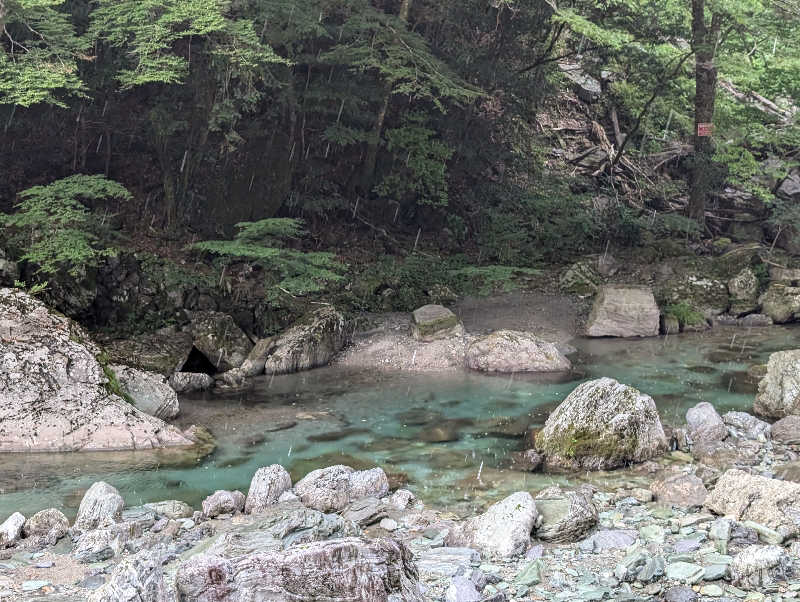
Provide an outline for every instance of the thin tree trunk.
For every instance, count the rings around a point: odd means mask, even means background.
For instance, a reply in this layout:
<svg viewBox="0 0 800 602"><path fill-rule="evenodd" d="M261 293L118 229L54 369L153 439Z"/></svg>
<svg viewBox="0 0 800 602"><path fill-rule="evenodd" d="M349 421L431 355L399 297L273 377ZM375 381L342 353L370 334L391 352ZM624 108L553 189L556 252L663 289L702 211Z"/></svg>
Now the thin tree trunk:
<svg viewBox="0 0 800 602"><path fill-rule="evenodd" d="M705 0L692 0L692 20L693 44L695 51L695 80L696 86L695 105L694 155L689 175L689 200L688 215L703 228L705 224L705 215L706 199L712 183L712 162L714 149L711 135L700 135L700 124L713 124L717 81L717 72L715 64L716 48L722 20L720 13L713 13L711 27L706 26L705 11Z"/></svg>
<svg viewBox="0 0 800 602"><path fill-rule="evenodd" d="M389 105L391 99L392 89L390 84L386 84L384 88L384 93L380 108L372 131L370 137L364 162L362 176L362 187L366 194L370 190L374 175L381 138ZM408 21L412 0L402 0L398 15L401 20L407 23Z"/></svg>

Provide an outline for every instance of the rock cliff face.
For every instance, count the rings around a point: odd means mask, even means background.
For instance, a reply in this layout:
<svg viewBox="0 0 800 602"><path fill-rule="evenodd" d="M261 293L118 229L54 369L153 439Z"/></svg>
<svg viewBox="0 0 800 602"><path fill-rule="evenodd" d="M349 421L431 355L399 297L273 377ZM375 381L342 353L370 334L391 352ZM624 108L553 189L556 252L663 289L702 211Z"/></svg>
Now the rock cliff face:
<svg viewBox="0 0 800 602"><path fill-rule="evenodd" d="M119 385L110 369L99 361L103 356L84 330L71 320L51 311L39 301L23 292L11 289L0 289L0 452L118 450L149 449L168 446L192 446L192 442L177 429L136 409L113 391Z"/></svg>

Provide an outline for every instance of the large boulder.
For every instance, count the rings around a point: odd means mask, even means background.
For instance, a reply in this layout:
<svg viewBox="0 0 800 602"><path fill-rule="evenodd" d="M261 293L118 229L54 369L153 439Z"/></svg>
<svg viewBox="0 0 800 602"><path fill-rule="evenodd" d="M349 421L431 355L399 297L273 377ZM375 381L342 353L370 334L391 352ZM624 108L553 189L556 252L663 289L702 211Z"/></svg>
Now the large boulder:
<svg viewBox="0 0 800 602"><path fill-rule="evenodd" d="M89 594L87 602L168 602L175 599L164 578L162 559L167 553L162 547L152 549L146 549L121 561L113 570L108 581L103 585Z"/></svg>
<svg viewBox="0 0 800 602"><path fill-rule="evenodd" d="M698 259L679 259L660 265L657 274L656 295L659 302L664 306L684 306L701 314L703 318L709 319L726 312L730 305L730 299L727 280L729 276L719 276L715 273L717 266Z"/></svg>
<svg viewBox="0 0 800 602"><path fill-rule="evenodd" d="M755 274L751 268L746 267L735 276L728 281L728 289L731 296L729 313L738 316L753 312L759 307L758 300L759 283Z"/></svg>
<svg viewBox="0 0 800 602"><path fill-rule="evenodd" d="M624 385L611 378L602 378L581 384L551 413L543 428L536 436L535 449L545 456L545 467L552 469L600 470L614 468L634 462L642 462L663 453L667 448L667 440L653 399L630 386Z"/></svg>
<svg viewBox="0 0 800 602"><path fill-rule="evenodd" d="M344 347L346 341L344 317L333 306L324 306L304 318L285 332L269 340L266 355L264 370L268 375L292 373L327 365L336 353Z"/></svg>
<svg viewBox="0 0 800 602"><path fill-rule="evenodd" d="M23 533L26 538L43 537L49 542L53 543L67 534L69 527L69 521L63 513L54 507L37 512L26 520L23 529Z"/></svg>
<svg viewBox="0 0 800 602"><path fill-rule="evenodd" d="M121 391L128 397L135 407L145 413L163 420L174 418L179 412L179 404L176 391L171 387L164 376L156 373L142 371L122 365L111 365L111 369L116 376Z"/></svg>
<svg viewBox="0 0 800 602"><path fill-rule="evenodd" d="M597 525L599 517L597 510L587 492L579 491L575 492L568 492L562 495L536 498L536 507L541 517L541 523L536 531L537 538L551 543L566 543L578 541L587 535L589 531Z"/></svg>
<svg viewBox="0 0 800 602"><path fill-rule="evenodd" d="M282 466L276 464L266 467L259 468L253 476L247 496L244 510L247 514L258 513L275 504L283 493L291 489L292 485L290 475Z"/></svg>
<svg viewBox="0 0 800 602"><path fill-rule="evenodd" d="M256 552L228 559L218 555L198 554L181 563L176 576L176 584L180 598L197 602L264 600L300 601L305 600L357 600L365 602L422 602L424 598L420 590L417 571L410 552L403 543L388 539L367 540L351 537L337 540L300 544L278 552Z"/></svg>
<svg viewBox="0 0 800 602"><path fill-rule="evenodd" d="M787 286L781 283L772 283L759 300L762 307L762 313L770 317L774 322L779 324L791 322L800 319L800 287Z"/></svg>
<svg viewBox="0 0 800 602"><path fill-rule="evenodd" d="M531 532L535 526L538 516L537 507L531 495L526 492L517 492L494 504L484 513L458 524L450 530L446 541L447 545L471 547L491 556L506 558L523 554L529 545Z"/></svg>
<svg viewBox="0 0 800 602"><path fill-rule="evenodd" d="M21 538L26 518L20 512L15 512L0 525L0 549L12 546Z"/></svg>
<svg viewBox="0 0 800 602"><path fill-rule="evenodd" d="M659 332L660 320L660 313L651 289L647 287L629 286L604 286L600 290L596 298L586 326L586 335L592 337L642 337L657 336Z"/></svg>
<svg viewBox="0 0 800 602"><path fill-rule="evenodd" d="M450 310L440 305L429 304L416 309L412 316L412 334L418 341L429 342L463 335L464 330L457 316Z"/></svg>
<svg viewBox="0 0 800 602"><path fill-rule="evenodd" d="M753 408L756 414L770 418L779 419L791 415L800 414L800 349L778 352L771 354L768 362L766 374L759 383L757 396Z"/></svg>
<svg viewBox="0 0 800 602"><path fill-rule="evenodd" d="M192 311L190 328L194 347L204 355L219 372L223 372L240 367L254 346L245 333L241 330L230 315L214 311Z"/></svg>
<svg viewBox="0 0 800 602"><path fill-rule="evenodd" d="M735 556L730 566L731 580L735 586L748 589L759 589L774 586L776 582L785 581L793 576L793 560L783 547L776 545L753 545L746 548Z"/></svg>
<svg viewBox="0 0 800 602"><path fill-rule="evenodd" d="M718 480L714 489L706 500L705 505L708 509L720 515L730 516L739 521L752 521L776 530L786 538L800 533L800 484L750 474L741 470L728 470Z"/></svg>
<svg viewBox="0 0 800 602"><path fill-rule="evenodd" d="M555 345L527 332L507 330L500 330L478 339L469 345L466 352L466 363L470 369L487 372L513 373L518 372L557 372L571 370L571 362L559 351Z"/></svg>
<svg viewBox="0 0 800 602"><path fill-rule="evenodd" d="M378 468L367 470L357 471L350 467L341 465L338 465L312 471L308 474L295 485L294 491L304 505L323 512L334 511L341 511L351 502L364 497L375 497L380 498L386 495L389 490L388 478L382 469Z"/></svg>
<svg viewBox="0 0 800 602"><path fill-rule="evenodd" d="M184 332L159 332L139 335L128 339L118 339L106 345L106 352L112 362L127 365L150 372L155 372L168 377L174 373L180 371L188 359L192 350L192 337L190 333Z"/></svg>
<svg viewBox="0 0 800 602"><path fill-rule="evenodd" d="M21 452L42 451L55 452L148 449L169 446L190 446L194 443L175 428L138 410L116 394L110 368L97 360L103 357L86 332L70 319L49 310L38 300L23 292L10 289L0 289L0 452Z"/></svg>
<svg viewBox="0 0 800 602"><path fill-rule="evenodd" d="M117 489L102 481L94 483L84 495L80 504L74 526L75 530L79 532L91 530L109 526L118 523L122 520L122 511L124 507L124 501Z"/></svg>
<svg viewBox="0 0 800 602"><path fill-rule="evenodd" d="M772 425L770 429L772 440L789 445L800 445L800 415L789 415L777 421Z"/></svg>
<svg viewBox="0 0 800 602"><path fill-rule="evenodd" d="M687 411L686 417L688 434L692 442L709 441L722 441L728 434L728 430L722 418L711 404L707 402L701 402Z"/></svg>

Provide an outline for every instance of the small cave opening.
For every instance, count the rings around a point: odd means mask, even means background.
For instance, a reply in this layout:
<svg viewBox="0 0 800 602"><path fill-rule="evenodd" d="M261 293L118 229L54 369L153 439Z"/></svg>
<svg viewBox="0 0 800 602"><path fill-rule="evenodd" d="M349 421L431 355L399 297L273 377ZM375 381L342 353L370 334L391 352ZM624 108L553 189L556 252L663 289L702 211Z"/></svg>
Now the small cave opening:
<svg viewBox="0 0 800 602"><path fill-rule="evenodd" d="M203 353L193 346L186 361L180 370L180 372L203 373L213 376L217 373L217 369Z"/></svg>

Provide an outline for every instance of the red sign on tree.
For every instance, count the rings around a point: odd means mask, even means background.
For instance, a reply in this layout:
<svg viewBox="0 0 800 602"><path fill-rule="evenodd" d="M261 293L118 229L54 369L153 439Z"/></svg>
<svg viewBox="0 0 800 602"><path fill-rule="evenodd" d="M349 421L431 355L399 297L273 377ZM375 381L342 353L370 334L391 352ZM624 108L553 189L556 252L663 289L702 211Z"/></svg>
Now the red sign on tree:
<svg viewBox="0 0 800 602"><path fill-rule="evenodd" d="M708 137L712 136L713 132L713 123L697 123L697 137Z"/></svg>

